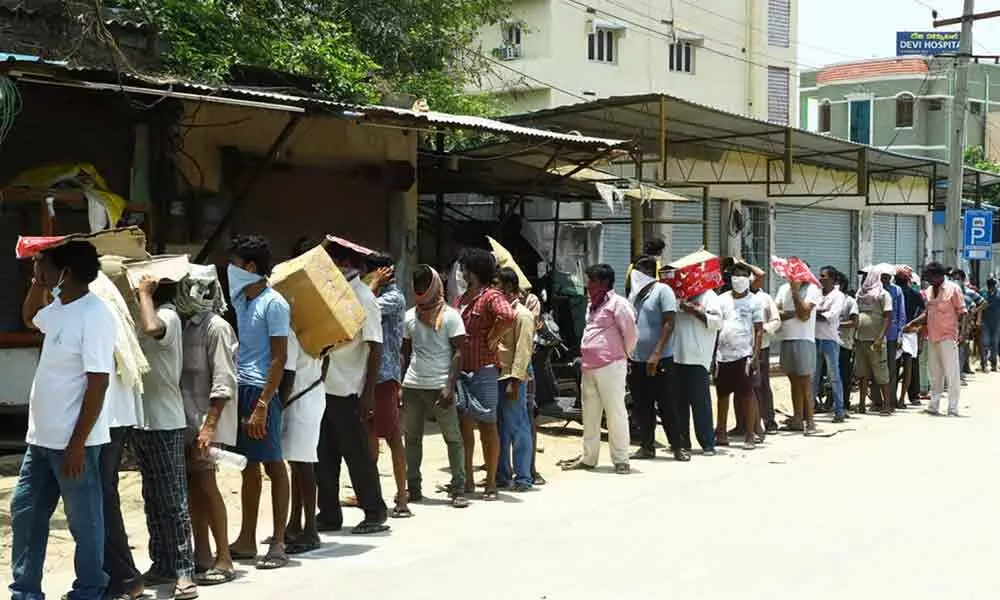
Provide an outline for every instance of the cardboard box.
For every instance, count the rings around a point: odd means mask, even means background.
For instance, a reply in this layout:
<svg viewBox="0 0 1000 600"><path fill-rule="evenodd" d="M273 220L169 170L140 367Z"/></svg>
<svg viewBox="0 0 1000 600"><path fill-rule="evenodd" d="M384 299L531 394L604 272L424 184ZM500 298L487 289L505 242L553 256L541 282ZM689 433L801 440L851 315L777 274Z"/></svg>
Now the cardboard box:
<svg viewBox="0 0 1000 600"><path fill-rule="evenodd" d="M347 280L322 246L318 246L308 252L274 267L269 283L290 303L292 325L301 346L310 355L318 358L330 349L340 346L354 339L364 323L365 312Z"/></svg>
<svg viewBox="0 0 1000 600"><path fill-rule="evenodd" d="M191 272L191 265L187 255L159 255L146 260L125 262L124 266L129 282L133 289L137 289L140 282L145 276L149 276L161 282L179 282Z"/></svg>
<svg viewBox="0 0 1000 600"><path fill-rule="evenodd" d="M700 295L706 291L715 289L722 286L723 282L720 261L718 257L706 251L701 250L678 260L668 265L663 281L672 287L678 298L687 299Z"/></svg>

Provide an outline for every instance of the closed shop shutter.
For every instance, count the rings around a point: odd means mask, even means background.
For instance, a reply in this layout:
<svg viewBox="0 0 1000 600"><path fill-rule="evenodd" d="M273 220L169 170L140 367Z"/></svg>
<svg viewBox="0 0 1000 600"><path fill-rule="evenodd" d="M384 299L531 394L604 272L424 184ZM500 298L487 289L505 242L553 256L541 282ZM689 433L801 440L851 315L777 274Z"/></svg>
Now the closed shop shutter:
<svg viewBox="0 0 1000 600"><path fill-rule="evenodd" d="M923 250L922 220L920 216L904 215L898 215L896 225L896 264L904 264L912 267L919 272L922 261Z"/></svg>
<svg viewBox="0 0 1000 600"><path fill-rule="evenodd" d="M853 213L849 211L807 208L803 209L787 206L777 206L776 213L775 253L780 257L796 256L806 261L815 274L821 267L830 265L850 276L857 271ZM780 278L772 278L772 282L779 282Z"/></svg>
<svg viewBox="0 0 1000 600"><path fill-rule="evenodd" d="M904 215L876 214L873 218L873 263L887 263L895 265L905 264L914 267L920 267L923 242L921 220L920 216Z"/></svg>
<svg viewBox="0 0 1000 600"><path fill-rule="evenodd" d="M872 230L873 228L873 264L884 263L896 264L896 215L880 214L873 215Z"/></svg>
<svg viewBox="0 0 1000 600"><path fill-rule="evenodd" d="M790 0L768 0L768 45L775 47L787 48L790 46L791 28L791 4Z"/></svg>
<svg viewBox="0 0 1000 600"><path fill-rule="evenodd" d="M620 293L624 293L625 274L631 262L631 228L629 223L605 223L602 228L602 239L600 257L600 262L608 264L615 270L615 288ZM630 217L631 212L629 204L617 207L613 214L604 202L594 202L591 206L593 220L601 220L611 217L618 219L626 219Z"/></svg>
<svg viewBox="0 0 1000 600"><path fill-rule="evenodd" d="M788 68L768 66L767 74L768 108L768 120L773 123L784 125L789 125L789 97L790 73Z"/></svg>
<svg viewBox="0 0 1000 600"><path fill-rule="evenodd" d="M670 260L678 259L700 249L703 245L703 233L701 224L672 224L671 229L672 233L670 241ZM708 216L709 238L707 250L715 254L721 254L720 236L721 232L721 202L717 200L710 200ZM672 204L672 218L683 219L702 219L702 202L685 202Z"/></svg>

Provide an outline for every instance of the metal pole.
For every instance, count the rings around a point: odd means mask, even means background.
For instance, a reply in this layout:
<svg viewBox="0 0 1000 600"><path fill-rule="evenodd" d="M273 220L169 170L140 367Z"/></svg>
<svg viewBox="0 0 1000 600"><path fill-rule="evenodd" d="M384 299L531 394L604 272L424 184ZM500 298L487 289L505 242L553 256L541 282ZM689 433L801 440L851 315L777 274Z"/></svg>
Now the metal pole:
<svg viewBox="0 0 1000 600"><path fill-rule="evenodd" d="M710 200L709 195L709 186L702 187L702 244L706 251L709 247L709 204Z"/></svg>
<svg viewBox="0 0 1000 600"><path fill-rule="evenodd" d="M956 82L952 110L952 135L950 147L949 183L945 214L946 238L945 253L945 264L958 264L960 244L963 185L966 111L968 95L968 68L972 45L972 17L974 10L974 0L964 0L964 4L959 53L955 60Z"/></svg>

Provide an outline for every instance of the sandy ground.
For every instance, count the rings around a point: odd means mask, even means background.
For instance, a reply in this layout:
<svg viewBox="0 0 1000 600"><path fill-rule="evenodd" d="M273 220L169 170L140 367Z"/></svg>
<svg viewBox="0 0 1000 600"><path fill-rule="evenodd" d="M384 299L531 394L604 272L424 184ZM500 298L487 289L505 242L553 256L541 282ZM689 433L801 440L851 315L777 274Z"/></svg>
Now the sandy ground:
<svg viewBox="0 0 1000 600"><path fill-rule="evenodd" d="M549 478L550 484L542 489L547 497L561 497L568 504L582 499L562 490L561 474L555 465L557 461L577 455L580 447L579 426L573 422L564 428L562 422L549 421L540 434L540 452L537 458L539 470ZM73 544L60 506L53 518L46 568L47 580L46 588L51 593L61 593L72 579ZM138 472L126 471L122 473L120 490L127 527L137 562L142 570L149 564L146 551L148 540L141 496L141 479ZM430 429L424 447L424 465L425 491L433 490L436 483L446 483L448 479L445 447L438 434ZM3 534L0 540L0 580L5 586L9 581L10 540L9 531L9 503L16 477L5 476L0 479L0 512L4 525ZM229 508L231 534L234 539L239 527L239 497L240 477L237 471L223 468L219 475L224 497ZM388 502L395 492L387 448L383 448L380 464L384 494ZM790 409L787 381L775 376L772 380L777 408L786 411ZM259 538L270 534L270 503L265 480L265 491L262 503ZM771 453L781 445L780 439L758 453ZM410 522L393 521L396 530L410 528ZM350 524L355 516L360 520L361 513L348 511L347 518ZM414 506L418 522L421 512L430 508L421 506ZM667 442L661 429L657 434L660 442ZM827 431L836 431L838 427L827 424ZM350 493L345 471L345 493ZM507 496L507 500L517 503L521 500ZM607 460L607 450L603 450L602 460ZM849 429L851 422L840 428ZM251 568L249 577L255 576Z"/></svg>

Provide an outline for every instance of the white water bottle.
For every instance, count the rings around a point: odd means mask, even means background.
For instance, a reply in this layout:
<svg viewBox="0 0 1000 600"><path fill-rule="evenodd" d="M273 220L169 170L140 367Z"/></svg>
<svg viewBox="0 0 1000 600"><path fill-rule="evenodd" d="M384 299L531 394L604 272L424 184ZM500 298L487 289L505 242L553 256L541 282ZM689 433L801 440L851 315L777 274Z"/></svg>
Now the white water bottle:
<svg viewBox="0 0 1000 600"><path fill-rule="evenodd" d="M208 456L212 458L217 464L222 464L237 469L241 471L246 468L248 463L247 458L242 455L213 446L208 449Z"/></svg>

